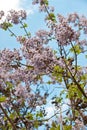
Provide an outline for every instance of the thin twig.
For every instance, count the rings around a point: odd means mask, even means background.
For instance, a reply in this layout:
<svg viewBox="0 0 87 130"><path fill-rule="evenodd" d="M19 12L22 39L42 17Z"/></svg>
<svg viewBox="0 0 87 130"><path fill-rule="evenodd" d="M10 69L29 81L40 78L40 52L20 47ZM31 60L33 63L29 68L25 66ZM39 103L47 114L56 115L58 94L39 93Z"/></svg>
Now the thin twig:
<svg viewBox="0 0 87 130"><path fill-rule="evenodd" d="M5 109L3 108L1 104L0 103L0 107L6 117L12 126L13 128L13 130L17 130L16 127L13 122L9 117L7 114Z"/></svg>
<svg viewBox="0 0 87 130"><path fill-rule="evenodd" d="M71 45L73 49L75 56L75 72L74 77L76 75L77 71L77 56L76 51L71 41Z"/></svg>
<svg viewBox="0 0 87 130"><path fill-rule="evenodd" d="M14 32L13 33L9 27L8 30L15 38L17 38L16 34Z"/></svg>
<svg viewBox="0 0 87 130"><path fill-rule="evenodd" d="M30 38L26 29L23 24L21 20L20 19L20 24L21 24L28 38Z"/></svg>

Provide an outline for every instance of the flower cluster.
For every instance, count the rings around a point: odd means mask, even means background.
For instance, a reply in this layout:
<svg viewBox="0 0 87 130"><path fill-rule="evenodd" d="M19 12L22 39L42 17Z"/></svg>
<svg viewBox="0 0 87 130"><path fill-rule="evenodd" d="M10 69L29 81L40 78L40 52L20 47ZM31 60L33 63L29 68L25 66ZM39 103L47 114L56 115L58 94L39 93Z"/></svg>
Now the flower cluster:
<svg viewBox="0 0 87 130"><path fill-rule="evenodd" d="M10 9L9 13L6 18L7 21L13 23L13 24L17 24L21 21L20 20L26 19L26 11L22 10L19 11L11 10Z"/></svg>
<svg viewBox="0 0 87 130"><path fill-rule="evenodd" d="M51 32L49 32L45 30L38 30L40 31L36 32L36 35L39 39L40 37L41 43L46 44L48 43L51 36L52 35Z"/></svg>
<svg viewBox="0 0 87 130"><path fill-rule="evenodd" d="M56 40L60 43L58 44L65 46L63 45L67 45L74 41L76 41L74 42L78 41L80 34L80 32L79 31L75 31L72 27L73 26L70 26L68 22L70 21L68 21L69 19L62 17L64 16L58 15L58 17L59 23L54 26L54 29L55 39L58 39Z"/></svg>
<svg viewBox="0 0 87 130"><path fill-rule="evenodd" d="M5 50L0 51L0 67L4 68L5 70L9 70L13 67L10 67L17 61L23 60L22 59L22 58L19 52L19 50L14 49L14 51L12 51L8 49L3 49Z"/></svg>
<svg viewBox="0 0 87 130"><path fill-rule="evenodd" d="M47 12L48 9L50 12L54 12L54 7L53 6L49 6L48 2L49 4L48 0L33 0L32 4L34 5L39 4L40 6L39 7L39 11L42 12Z"/></svg>
<svg viewBox="0 0 87 130"><path fill-rule="evenodd" d="M21 10L17 11L12 9L12 10L9 11L7 15L5 20L3 21L11 23L16 24L20 23L20 19L21 20L27 19L26 18L27 15L25 10ZM0 18L1 20L4 15L5 17L5 15L4 11L0 11Z"/></svg>
<svg viewBox="0 0 87 130"><path fill-rule="evenodd" d="M33 66L36 74L40 74L42 71L42 73L46 73L52 70L49 70L53 68L51 67L53 67L56 60L56 57L53 53L51 48L49 48L43 47L44 37L48 37L49 33L48 33L44 31L40 34L38 31L37 36L39 37L28 38L30 39L25 39L23 44L21 45L23 45L21 49L22 49L23 55L26 59L27 63L27 65L29 65ZM19 37L18 39L21 43L22 41L23 43L22 38Z"/></svg>

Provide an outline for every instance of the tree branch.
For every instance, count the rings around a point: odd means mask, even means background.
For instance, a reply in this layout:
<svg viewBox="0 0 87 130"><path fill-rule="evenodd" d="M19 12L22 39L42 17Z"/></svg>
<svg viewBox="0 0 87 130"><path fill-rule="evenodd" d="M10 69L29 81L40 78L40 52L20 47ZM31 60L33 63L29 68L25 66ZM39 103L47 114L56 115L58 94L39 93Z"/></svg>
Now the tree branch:
<svg viewBox="0 0 87 130"><path fill-rule="evenodd" d="M6 117L12 126L13 128L13 130L17 130L16 127L13 122L9 117L7 114L5 109L3 108L1 104L0 103L0 107Z"/></svg>

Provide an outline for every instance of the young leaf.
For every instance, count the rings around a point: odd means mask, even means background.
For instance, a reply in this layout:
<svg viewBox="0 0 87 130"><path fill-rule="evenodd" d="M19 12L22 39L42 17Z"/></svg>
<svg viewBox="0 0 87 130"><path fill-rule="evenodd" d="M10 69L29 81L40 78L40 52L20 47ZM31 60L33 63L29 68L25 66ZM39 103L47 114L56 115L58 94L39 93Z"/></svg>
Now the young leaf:
<svg viewBox="0 0 87 130"><path fill-rule="evenodd" d="M0 96L0 103L3 102L7 101L6 100L6 97L4 96Z"/></svg>

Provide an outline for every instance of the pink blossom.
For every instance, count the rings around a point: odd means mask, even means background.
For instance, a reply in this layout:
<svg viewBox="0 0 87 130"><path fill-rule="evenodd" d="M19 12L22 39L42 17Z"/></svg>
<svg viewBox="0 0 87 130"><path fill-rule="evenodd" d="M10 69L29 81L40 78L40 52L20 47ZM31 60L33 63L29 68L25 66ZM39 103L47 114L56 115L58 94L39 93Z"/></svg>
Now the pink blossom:
<svg viewBox="0 0 87 130"><path fill-rule="evenodd" d="M79 25L83 27L87 27L87 18L85 16L81 16L79 21Z"/></svg>
<svg viewBox="0 0 87 130"><path fill-rule="evenodd" d="M0 11L0 18L1 20L4 15L4 11Z"/></svg>
<svg viewBox="0 0 87 130"><path fill-rule="evenodd" d="M16 24L20 23L20 20L26 19L26 12L23 10L18 11L12 10L10 10L6 18L6 20L12 23Z"/></svg>
<svg viewBox="0 0 87 130"><path fill-rule="evenodd" d="M68 21L73 23L78 22L78 21L80 18L78 14L76 13L72 13L74 14L69 14L68 17Z"/></svg>
<svg viewBox="0 0 87 130"><path fill-rule="evenodd" d="M22 97L25 98L29 95L28 94L26 88L27 87L25 87L20 84L17 86L16 85L15 91L15 95L22 98Z"/></svg>
<svg viewBox="0 0 87 130"><path fill-rule="evenodd" d="M73 29L69 26L67 25L69 24L63 23L59 24L58 24L55 29L55 36L59 43L59 44L63 45L67 45L70 44L70 43L73 39L75 35L74 33L75 33ZM74 40L78 38L76 36L76 38Z"/></svg>

